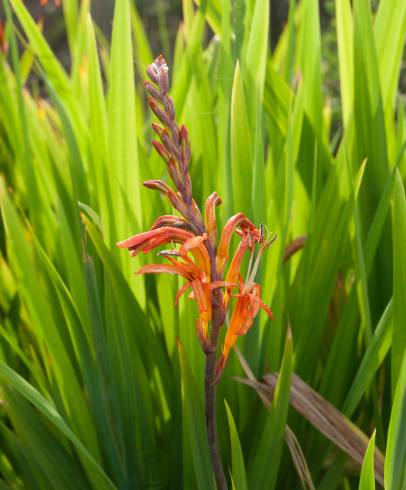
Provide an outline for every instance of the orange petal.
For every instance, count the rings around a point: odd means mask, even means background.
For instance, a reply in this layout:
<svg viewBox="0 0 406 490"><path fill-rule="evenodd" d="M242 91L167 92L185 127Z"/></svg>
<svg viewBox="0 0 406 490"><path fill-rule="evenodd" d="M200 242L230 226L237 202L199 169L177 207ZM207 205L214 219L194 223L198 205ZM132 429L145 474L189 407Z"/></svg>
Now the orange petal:
<svg viewBox="0 0 406 490"><path fill-rule="evenodd" d="M206 345L207 339L207 324L205 325L203 321L200 318L196 320L196 328L198 337L200 342L203 347Z"/></svg>
<svg viewBox="0 0 406 490"><path fill-rule="evenodd" d="M241 275L240 272L241 265L245 252L249 245L250 239L248 233L245 233L234 255L229 267L226 277L226 281L231 283L235 283L239 281ZM228 307L229 297L229 293L227 290L224 295L224 304Z"/></svg>
<svg viewBox="0 0 406 490"><path fill-rule="evenodd" d="M220 205L222 201L220 197L218 196L217 192L213 192L206 200L205 209L205 224L206 230L208 234L209 240L214 247L217 241L217 233L216 214L215 210L216 206Z"/></svg>
<svg viewBox="0 0 406 490"><path fill-rule="evenodd" d="M261 308L263 308L268 315L271 320L273 320L275 318L273 313L271 309L264 303L261 300Z"/></svg>
<svg viewBox="0 0 406 490"><path fill-rule="evenodd" d="M207 233L202 236L195 236L185 241L179 251L182 256L186 256L186 254L190 251L194 257L196 262L199 267L206 275L210 276L210 258L207 250L203 243L207 238Z"/></svg>
<svg viewBox="0 0 406 490"><path fill-rule="evenodd" d="M127 248L130 250L135 250L137 254L141 251L146 252L160 245L165 244L170 242L183 243L194 235L188 231L177 228L164 226L160 228L141 233L127 239L116 244L118 248Z"/></svg>
<svg viewBox="0 0 406 490"><path fill-rule="evenodd" d="M191 287L192 283L191 281L188 281L178 290L175 301L175 305L178 306L181 296Z"/></svg>
<svg viewBox="0 0 406 490"><path fill-rule="evenodd" d="M223 287L229 288L233 288L238 287L238 284L225 281L215 281L210 283L210 288L211 290Z"/></svg>
<svg viewBox="0 0 406 490"><path fill-rule="evenodd" d="M211 300L210 289L207 284L203 284L199 279L192 280L192 286L194 294L194 298L198 306L199 313L199 317L206 323L211 319Z"/></svg>
<svg viewBox="0 0 406 490"><path fill-rule="evenodd" d="M171 215L163 215L158 218L153 224L150 229L152 230L164 227L173 227L178 228L189 229L190 225L188 224L186 220L180 217Z"/></svg>
<svg viewBox="0 0 406 490"><path fill-rule="evenodd" d="M175 274L184 277L188 278L188 276L183 268L176 265L170 264L149 264L140 268L136 273L137 274L163 273Z"/></svg>
<svg viewBox="0 0 406 490"><path fill-rule="evenodd" d="M170 255L165 253L161 254L174 265L180 269L184 271L185 277L195 278L199 278L202 276L202 272L197 266L194 262L187 257L182 257L187 263L181 262Z"/></svg>
<svg viewBox="0 0 406 490"><path fill-rule="evenodd" d="M258 232L257 228L253 224L244 214L240 212L229 219L225 226L223 230L218 249L217 258L217 269L220 274L222 274L226 261L227 263L230 244L233 233L236 231L237 227L241 227L243 230L246 229L250 230L253 232Z"/></svg>
<svg viewBox="0 0 406 490"><path fill-rule="evenodd" d="M237 331L239 330L242 323L245 322L245 316L246 304L247 302L245 297L239 297L236 302L234 310L232 314L225 338L222 353L227 357L229 351L236 341L238 336Z"/></svg>

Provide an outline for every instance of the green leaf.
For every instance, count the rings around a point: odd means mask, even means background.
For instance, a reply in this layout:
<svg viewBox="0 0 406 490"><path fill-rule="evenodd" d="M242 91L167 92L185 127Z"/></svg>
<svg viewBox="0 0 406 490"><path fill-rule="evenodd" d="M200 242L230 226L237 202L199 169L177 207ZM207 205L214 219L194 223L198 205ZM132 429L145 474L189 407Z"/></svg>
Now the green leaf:
<svg viewBox="0 0 406 490"><path fill-rule="evenodd" d="M251 90L255 90L255 97L249 97L248 103L255 106L258 104L262 105L262 100L264 88L268 47L269 15L270 3L266 0L257 0L255 3L255 8L251 24L249 28L249 37L244 59L243 70L247 72L245 77L248 82L248 93L252 94Z"/></svg>
<svg viewBox="0 0 406 490"><path fill-rule="evenodd" d="M377 52L377 56L379 60L379 71L383 101L388 114L392 114L397 88L400 67L405 44L406 26L406 5L404 1L400 0L384 0L380 2L374 25L374 30Z"/></svg>
<svg viewBox="0 0 406 490"><path fill-rule="evenodd" d="M94 471L93 476L96 488L105 489L115 489L115 486L101 468L86 448L63 420L59 414L55 409L41 394L19 375L0 360L0 378L3 383L8 383L19 392L22 396L36 407L61 433L67 437L78 450L85 460L89 463L89 467Z"/></svg>
<svg viewBox="0 0 406 490"><path fill-rule="evenodd" d="M299 43L298 47L299 53L299 64L304 78L303 88L305 93L304 102L304 108L312 125L312 129L316 135L321 136L322 132L323 99L322 92L321 63L321 47L320 28L319 5L317 0L305 0L303 3L303 16L299 38Z"/></svg>
<svg viewBox="0 0 406 490"><path fill-rule="evenodd" d="M234 208L246 213L250 215L251 204L250 193L246 191L252 188L252 144L250 137L248 111L240 69L239 63L237 61L234 74L231 103L231 146L232 178L234 202Z"/></svg>
<svg viewBox="0 0 406 490"><path fill-rule="evenodd" d="M392 228L393 232L393 329L392 352L392 367L391 371L392 375L392 391L394 392L402 361L403 356L406 349L406 317L405 313L406 295L406 258L404 246L406 242L406 201L405 192L399 172L397 171L394 191L393 214L393 224Z"/></svg>
<svg viewBox="0 0 406 490"><path fill-rule="evenodd" d="M270 411L262 431L262 435L256 447L252 458L249 463L248 474L249 488L265 488L271 490L275 488L280 463L282 455L282 445L289 405L289 394L293 364L292 348L293 350L292 340L289 333L286 339L284 354L280 373Z"/></svg>
<svg viewBox="0 0 406 490"><path fill-rule="evenodd" d="M115 5L111 51L111 60L109 70L108 118L109 124L108 142L109 146L109 177L111 184L113 202L115 202L118 239L126 237L134 229L142 225L140 193L141 184L139 176L139 167L138 148L136 138L136 123L133 57L131 26L131 13L129 0L116 0ZM127 210L128 206L135 211L137 218L137 223L132 222Z"/></svg>
<svg viewBox="0 0 406 490"><path fill-rule="evenodd" d="M355 376L343 407L343 411L347 416L351 416L354 412L363 395L367 390L374 376L382 364L391 345L392 337L393 303L391 298L375 330L372 338L370 342Z"/></svg>
<svg viewBox="0 0 406 490"><path fill-rule="evenodd" d="M245 464L240 441L234 419L230 408L227 402L225 400L225 404L226 410L229 427L231 450L232 465L231 472L235 490L248 490L247 480L246 475L245 468Z"/></svg>
<svg viewBox="0 0 406 490"><path fill-rule="evenodd" d="M78 0L64 0L62 4L64 13L64 17L67 31L69 44L71 52L73 51L75 40L76 29L77 25L78 11L79 10L78 5Z"/></svg>
<svg viewBox="0 0 406 490"><path fill-rule="evenodd" d="M361 471L359 487L359 490L375 490L374 465L374 459L375 437L376 433L374 431L367 448L364 459Z"/></svg>
<svg viewBox="0 0 406 490"><path fill-rule="evenodd" d="M403 354L403 361L399 373L392 407L387 440L387 447L385 461L385 488L392 490L404 490L406 487L406 353Z"/></svg>
<svg viewBox="0 0 406 490"><path fill-rule="evenodd" d="M339 75L341 94L344 125L346 128L352 113L353 103L354 71L353 54L353 22L350 0L336 0L337 37L338 47L338 56L340 72L340 77Z"/></svg>

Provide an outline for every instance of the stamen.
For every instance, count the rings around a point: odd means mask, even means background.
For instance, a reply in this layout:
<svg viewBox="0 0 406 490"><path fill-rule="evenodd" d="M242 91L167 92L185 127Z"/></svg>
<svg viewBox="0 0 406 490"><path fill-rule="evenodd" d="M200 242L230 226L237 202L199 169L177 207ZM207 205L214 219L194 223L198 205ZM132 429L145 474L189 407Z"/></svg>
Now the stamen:
<svg viewBox="0 0 406 490"><path fill-rule="evenodd" d="M260 244L263 240L264 230L264 225L265 224L261 223L259 228L260 232L259 240Z"/></svg>

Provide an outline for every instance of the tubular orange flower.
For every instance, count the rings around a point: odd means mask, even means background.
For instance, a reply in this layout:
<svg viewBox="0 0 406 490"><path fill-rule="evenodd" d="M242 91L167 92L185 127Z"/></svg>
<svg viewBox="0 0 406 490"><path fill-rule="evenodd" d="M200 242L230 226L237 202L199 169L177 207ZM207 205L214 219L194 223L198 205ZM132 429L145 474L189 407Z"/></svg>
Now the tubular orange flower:
<svg viewBox="0 0 406 490"><path fill-rule="evenodd" d="M238 336L245 335L252 326L254 320L261 308L263 308L271 319L274 319L273 314L269 307L261 301L261 287L257 284L254 281L263 252L269 247L276 237L268 241L264 240L261 244L257 257L253 263L253 255L254 251L253 249L245 283L239 282L239 294L230 294L237 299L236 304L231 318L223 346L222 353L216 368L216 380L220 377L225 365L230 351L237 340ZM246 232L232 261L226 279L227 284L236 279L240 266L243 254L248 245L250 237L248 232ZM259 240L261 240L262 231L261 229ZM228 302L228 295L224 300ZM229 285L228 290L233 289Z"/></svg>
<svg viewBox="0 0 406 490"><path fill-rule="evenodd" d="M128 248L132 256L135 256L142 251L145 253L159 246L170 242L183 243L194 236L191 232L182 229L164 226L159 228L135 235L123 241L117 243L118 248Z"/></svg>
<svg viewBox="0 0 406 490"><path fill-rule="evenodd" d="M212 246L216 248L217 238L217 229L216 216L215 211L217 206L221 204L222 202L221 198L218 196L217 192L213 192L206 200L205 209L205 225L209 240Z"/></svg>
<svg viewBox="0 0 406 490"><path fill-rule="evenodd" d="M221 237L218 249L216 261L218 271L222 274L224 270L225 265L228 259L229 249L232 236L235 231L237 231L237 227L241 228L243 234L245 230L251 230L255 240L258 236L259 232L257 228L253 224L244 214L240 212L229 219L224 228Z"/></svg>

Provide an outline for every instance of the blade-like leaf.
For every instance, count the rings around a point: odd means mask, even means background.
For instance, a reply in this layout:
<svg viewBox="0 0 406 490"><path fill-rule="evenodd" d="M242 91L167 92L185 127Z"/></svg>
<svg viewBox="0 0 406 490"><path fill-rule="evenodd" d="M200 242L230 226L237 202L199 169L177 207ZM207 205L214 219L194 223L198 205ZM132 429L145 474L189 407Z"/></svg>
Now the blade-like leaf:
<svg viewBox="0 0 406 490"><path fill-rule="evenodd" d="M405 192L399 172L397 171L394 192L393 215L393 275L393 330L392 353L392 391L394 391L399 373L402 360L406 347L406 317L405 313L406 295L406 258L404 246L406 239L406 201Z"/></svg>
<svg viewBox="0 0 406 490"><path fill-rule="evenodd" d="M388 433L386 454L385 461L385 488L393 490L404 490L406 486L406 354L404 354L402 364L399 373L393 403Z"/></svg>
<svg viewBox="0 0 406 490"><path fill-rule="evenodd" d="M89 463L89 467L93 470L93 476L96 487L102 489L112 489L116 488L115 486L101 468L94 458L66 424L52 405L36 390L26 381L14 371L2 362L0 362L0 378L3 383L8 383L39 410L63 435L67 437L78 450L85 460Z"/></svg>
<svg viewBox="0 0 406 490"><path fill-rule="evenodd" d="M374 465L374 459L375 437L375 431L370 440L364 459L361 471L360 481L359 486L359 490L375 490Z"/></svg>
<svg viewBox="0 0 406 490"><path fill-rule="evenodd" d="M233 483L236 490L248 490L244 459L236 425L229 406L225 400L225 405L226 409L228 422L229 426L230 438L231 450L232 464L231 471Z"/></svg>

